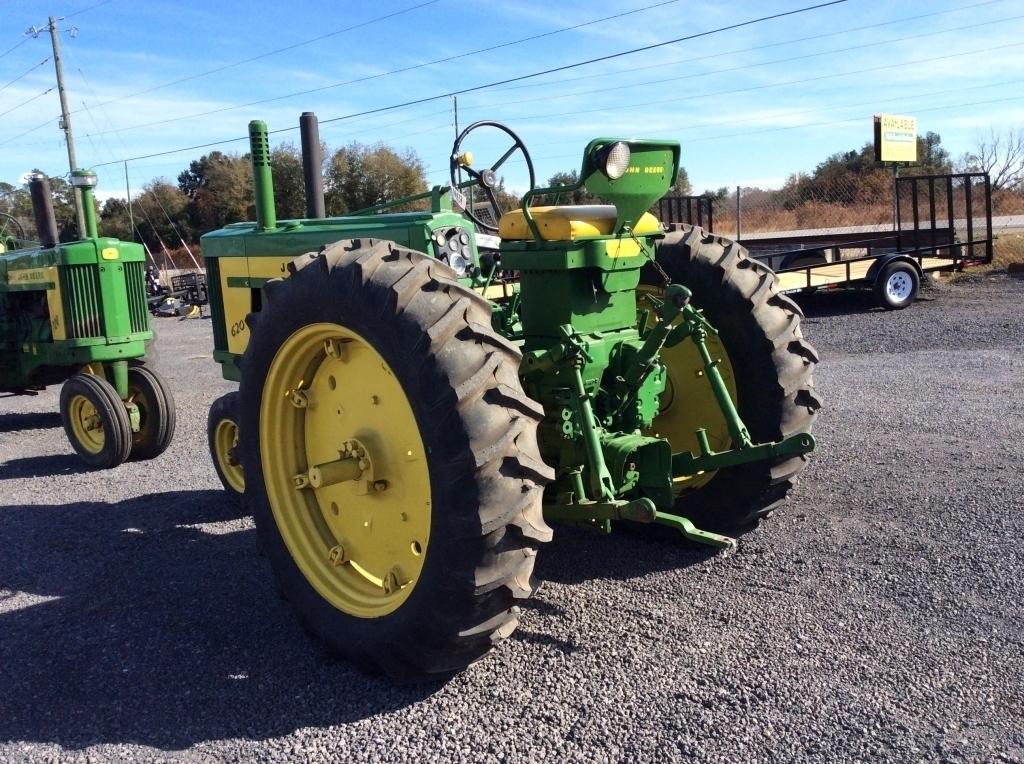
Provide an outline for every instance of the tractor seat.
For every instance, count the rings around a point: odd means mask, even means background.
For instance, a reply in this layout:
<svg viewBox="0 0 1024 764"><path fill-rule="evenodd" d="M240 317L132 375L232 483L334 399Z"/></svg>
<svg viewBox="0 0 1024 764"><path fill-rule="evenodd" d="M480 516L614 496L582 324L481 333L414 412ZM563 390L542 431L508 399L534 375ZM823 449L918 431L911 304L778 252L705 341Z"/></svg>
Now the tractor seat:
<svg viewBox="0 0 1024 764"><path fill-rule="evenodd" d="M574 206L542 206L529 208L543 241L570 241L581 237L606 236L613 234L617 217L616 207L612 205L578 205ZM502 215L499 224L499 237L504 240L531 240L533 236L522 209L515 209ZM637 235L661 232L660 223L650 212L645 212L633 229Z"/></svg>

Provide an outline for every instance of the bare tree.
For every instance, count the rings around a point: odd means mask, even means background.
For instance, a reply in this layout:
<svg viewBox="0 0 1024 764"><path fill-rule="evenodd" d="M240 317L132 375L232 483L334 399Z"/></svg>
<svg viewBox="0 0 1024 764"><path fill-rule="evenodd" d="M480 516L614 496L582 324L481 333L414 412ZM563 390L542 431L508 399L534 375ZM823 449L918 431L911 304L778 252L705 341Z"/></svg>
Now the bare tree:
<svg viewBox="0 0 1024 764"><path fill-rule="evenodd" d="M992 190L1016 190L1024 188L1024 131L1010 126L1004 134L998 133L991 127L988 136L978 134L975 151L964 154L959 161L962 171L986 172L990 174Z"/></svg>

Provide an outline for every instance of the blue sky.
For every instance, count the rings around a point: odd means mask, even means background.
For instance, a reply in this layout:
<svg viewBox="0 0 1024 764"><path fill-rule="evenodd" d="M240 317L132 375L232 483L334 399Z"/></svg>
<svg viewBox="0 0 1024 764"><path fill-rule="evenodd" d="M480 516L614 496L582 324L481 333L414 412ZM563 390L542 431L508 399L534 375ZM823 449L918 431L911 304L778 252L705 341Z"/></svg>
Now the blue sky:
<svg viewBox="0 0 1024 764"><path fill-rule="evenodd" d="M593 0L589 2L410 0L272 3L261 0L196 3L141 0L0 1L0 180L15 182L34 166L56 176L67 172L56 90L36 98L53 84L48 35L25 39L24 30L45 25L47 14L61 15L65 71L80 166L88 166L245 135L248 119L263 118L272 129L297 126L299 113L310 109L326 120L607 55L814 4L813 0L708 2L649 0ZM809 170L829 153L859 146L870 138L873 112L917 115L920 131L937 131L954 156L971 149L980 133L1024 124L1024 1L938 0L934 2L850 1L458 97L459 122L496 118L518 131L534 157L539 181L577 165L586 140L601 135L674 138L682 143L684 165L697 189L727 185L778 186L789 173ZM430 183L444 183L453 133L452 101L440 100L321 125L321 137L333 148L353 140L414 149L426 164ZM171 178L209 148L132 161L127 166L133 192L155 177ZM124 167L117 164L100 167L102 195L124 194ZM374 75L545 34L538 39L382 77ZM523 191L525 167L514 158L505 167L507 183ZM485 141L476 150L501 155L505 141ZM289 46L296 46L238 67L235 62ZM273 137L298 144L297 131ZM242 141L215 148L242 152ZM586 22L630 11L626 16L590 24Z"/></svg>

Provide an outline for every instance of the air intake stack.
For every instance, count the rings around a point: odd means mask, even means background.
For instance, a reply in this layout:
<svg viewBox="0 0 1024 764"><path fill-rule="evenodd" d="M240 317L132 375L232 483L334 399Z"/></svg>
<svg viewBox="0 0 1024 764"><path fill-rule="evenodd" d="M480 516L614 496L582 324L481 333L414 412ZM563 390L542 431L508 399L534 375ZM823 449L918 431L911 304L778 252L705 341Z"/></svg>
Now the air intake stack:
<svg viewBox="0 0 1024 764"><path fill-rule="evenodd" d="M253 173L257 231L274 230L277 226L267 124L261 120L253 120L249 124L250 149Z"/></svg>

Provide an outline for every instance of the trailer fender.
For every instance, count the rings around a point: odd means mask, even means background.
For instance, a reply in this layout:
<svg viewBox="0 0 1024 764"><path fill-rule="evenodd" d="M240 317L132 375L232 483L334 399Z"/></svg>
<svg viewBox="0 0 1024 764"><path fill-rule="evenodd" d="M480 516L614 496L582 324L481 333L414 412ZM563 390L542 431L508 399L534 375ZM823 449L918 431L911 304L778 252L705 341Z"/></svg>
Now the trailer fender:
<svg viewBox="0 0 1024 764"><path fill-rule="evenodd" d="M919 278L923 278L923 272L919 263L909 256L903 253L896 252L878 257L872 265L865 277L866 281L873 285L879 275L890 263L898 261L903 261L912 265L916 271Z"/></svg>

